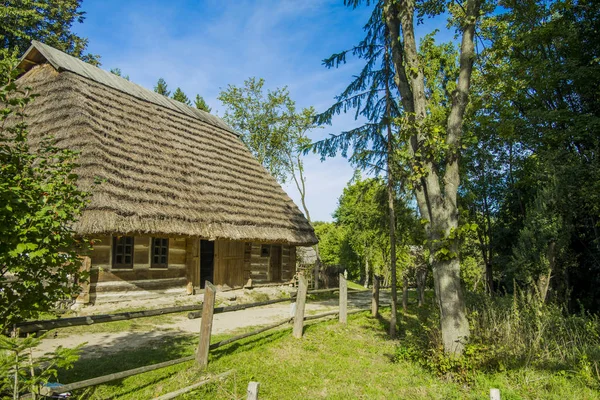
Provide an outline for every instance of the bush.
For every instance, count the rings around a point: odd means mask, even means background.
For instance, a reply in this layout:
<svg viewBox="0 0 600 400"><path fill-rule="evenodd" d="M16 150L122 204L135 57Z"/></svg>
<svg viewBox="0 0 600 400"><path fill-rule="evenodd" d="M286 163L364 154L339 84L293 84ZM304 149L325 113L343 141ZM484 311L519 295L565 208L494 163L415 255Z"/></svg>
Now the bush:
<svg viewBox="0 0 600 400"><path fill-rule="evenodd" d="M559 306L554 304L545 304L519 293L512 297L500 297L494 298L481 294L471 294L468 303L472 305L469 311L469 317L471 336L462 357L453 357L444 353L440 334L434 310L431 317L422 325L422 330L417 334L410 334L397 349L395 359L417 361L423 366L441 375L462 383L471 383L476 371L491 372L530 367L547 369L563 375L567 374L580 379L591 388L600 388L600 317L582 311L578 314L569 314Z"/></svg>

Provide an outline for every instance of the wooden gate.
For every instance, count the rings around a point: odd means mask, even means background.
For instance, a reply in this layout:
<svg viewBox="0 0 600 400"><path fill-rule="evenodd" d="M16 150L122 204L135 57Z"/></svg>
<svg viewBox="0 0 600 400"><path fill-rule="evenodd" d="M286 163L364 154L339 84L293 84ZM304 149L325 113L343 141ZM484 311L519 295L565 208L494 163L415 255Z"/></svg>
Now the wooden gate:
<svg viewBox="0 0 600 400"><path fill-rule="evenodd" d="M214 258L215 262L214 271L214 284L219 285L226 284L231 287L240 286L244 285L246 280L244 276L244 242L221 240L215 241Z"/></svg>

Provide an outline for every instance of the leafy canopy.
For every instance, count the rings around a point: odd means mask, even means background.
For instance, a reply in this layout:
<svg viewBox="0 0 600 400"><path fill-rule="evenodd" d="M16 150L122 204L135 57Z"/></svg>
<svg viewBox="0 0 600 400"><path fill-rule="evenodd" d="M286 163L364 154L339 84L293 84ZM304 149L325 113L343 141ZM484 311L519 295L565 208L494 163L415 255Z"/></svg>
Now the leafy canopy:
<svg viewBox="0 0 600 400"><path fill-rule="evenodd" d="M32 40L37 40L65 52L93 65L99 65L99 56L84 52L88 44L88 39L80 37L71 30L74 22L83 23L85 12L80 10L82 0L18 0L16 1L3 1L0 10L0 48L14 50L21 56L30 45Z"/></svg>
<svg viewBox="0 0 600 400"><path fill-rule="evenodd" d="M77 187L74 173L76 156L73 151L57 148L51 137L42 138L38 145L30 146L27 127L24 121L26 106L35 98L26 89L18 87L15 81L17 74L15 56L4 51L0 61L0 331L18 321L35 316L52 308L56 302L74 295L79 291L78 280L88 278L80 271L81 261L80 254L90 248L90 243L87 239L77 236L72 227L86 203L88 195Z"/></svg>
<svg viewBox="0 0 600 400"><path fill-rule="evenodd" d="M263 166L280 182L284 182L298 170L303 170L299 155L302 149L310 142L305 133L314 127L313 123L314 109L310 107L297 111L295 102L291 99L287 87L264 91L264 80L252 77L245 81L243 87L230 85L217 96L226 109L223 119L241 134L241 139L248 148Z"/></svg>

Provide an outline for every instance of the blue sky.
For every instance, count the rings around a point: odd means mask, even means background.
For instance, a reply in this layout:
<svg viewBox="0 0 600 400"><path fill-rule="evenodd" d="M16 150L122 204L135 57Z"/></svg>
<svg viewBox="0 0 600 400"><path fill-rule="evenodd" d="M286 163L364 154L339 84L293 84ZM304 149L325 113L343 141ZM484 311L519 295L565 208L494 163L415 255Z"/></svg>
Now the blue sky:
<svg viewBox="0 0 600 400"><path fill-rule="evenodd" d="M368 19L371 10L365 7L354 10L344 7L342 0L221 0L193 1L173 0L169 1L149 0L83 0L82 9L87 13L84 23L73 26L76 33L89 39L88 52L101 55L102 68L109 69L117 67L134 82L152 90L159 77L164 78L172 91L179 86L191 98L200 93L218 116L223 114L223 108L216 96L230 84L240 86L250 76L265 78L267 88L288 86L291 96L299 107L313 106L322 112L332 104L334 96L342 91L360 69L360 61L350 60L349 64L335 70L327 70L320 62L331 54L349 48L363 37L362 27ZM307 180L307 204L313 220L330 220L343 188L352 177L353 171L347 160L339 156L322 162L318 156L310 154L304 158ZM309 135L314 141L332 133L338 133L356 126L353 115L341 115L333 121L333 125L313 131ZM293 185L284 185L288 193L299 206L299 196Z"/></svg>

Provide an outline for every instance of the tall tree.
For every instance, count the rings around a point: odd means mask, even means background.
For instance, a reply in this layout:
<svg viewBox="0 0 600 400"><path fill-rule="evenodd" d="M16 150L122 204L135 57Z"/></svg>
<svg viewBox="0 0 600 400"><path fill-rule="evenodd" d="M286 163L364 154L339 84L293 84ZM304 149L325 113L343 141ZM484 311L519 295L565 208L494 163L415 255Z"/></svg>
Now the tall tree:
<svg viewBox="0 0 600 400"><path fill-rule="evenodd" d="M312 223L310 213L306 203L306 180L302 155L302 151L310 142L307 136L308 132L315 127L313 122L315 113L314 107L310 107L297 111L296 104L290 97L287 87L263 91L264 80L253 77L245 80L243 88L231 85L219 94L218 98L226 108L223 119L241 134L241 139L258 160L279 182L284 183L290 179L294 182L300 196L302 208L308 221ZM318 287L318 275L320 260L318 245L316 245L317 260L315 272L315 286Z"/></svg>
<svg viewBox="0 0 600 400"><path fill-rule="evenodd" d="M200 110L210 113L212 109L208 105L204 99L203 97L198 94L197 93L194 103L195 107Z"/></svg>
<svg viewBox="0 0 600 400"><path fill-rule="evenodd" d="M495 14L482 33L490 45L484 51L482 63L487 91L485 95L487 107L481 114L492 122L486 124L486 130L504 131L505 147L511 158L502 161L502 170L506 172L506 190L497 197L500 205L497 215L498 233L494 238L499 265L514 266L518 259L531 268L524 269L508 268L501 271L509 289L514 279L536 291L535 279L530 279L523 272L548 264L546 260L553 252L554 267L551 276L555 293L591 308L600 309L598 272L600 268L600 233L598 229L600 174L599 150L600 98L597 85L600 75L600 46L596 38L600 23L600 9L593 0L568 1L564 0L547 1L505 1L503 12ZM525 255L522 240L530 241Z"/></svg>
<svg viewBox="0 0 600 400"><path fill-rule="evenodd" d="M0 47L5 49L16 50L19 55L24 53L30 45L32 40L37 40L81 59L94 65L99 65L100 56L84 53L88 44L88 39L78 36L71 30L74 22L83 23L85 12L80 10L82 0L19 0L17 1L5 1L0 8Z"/></svg>
<svg viewBox="0 0 600 400"><path fill-rule="evenodd" d="M301 197L301 201L306 217L310 220L310 214L305 202L306 190L304 170L301 151L310 141L307 137L307 132L314 127L313 120L315 112L312 107L305 108L298 112L295 103L290 97L287 87L270 90L264 93L264 79L248 78L242 87L231 85L219 94L218 98L226 108L223 118L236 130L241 133L241 139L258 160L279 182L284 183L290 179L293 180Z"/></svg>
<svg viewBox="0 0 600 400"><path fill-rule="evenodd" d="M193 105L189 99L182 90L178 87L175 91L172 96L172 99L178 101L187 105L189 106Z"/></svg>
<svg viewBox="0 0 600 400"><path fill-rule="evenodd" d="M432 264L436 295L440 312L442 339L445 352L459 354L463 353L465 340L470 336L460 276L460 265L457 252L458 214L457 194L460 181L459 166L464 115L467 107L475 52L474 41L476 24L480 15L481 0L467 0L463 5L455 4L447 10L443 1L427 1L423 2L384 0L382 6L390 40L395 70L395 82L398 89L404 114L403 129L409 143L407 161L413 171L417 172L412 181L420 213L427 222L427 229L433 257ZM419 54L415 34L415 23L427 15L437 15L449 10L461 38L458 70L456 74L448 74L443 80L445 97L434 96L428 91L424 63ZM346 3L356 7L361 0L347 0ZM442 113L444 125L435 121Z"/></svg>
<svg viewBox="0 0 600 400"><path fill-rule="evenodd" d="M171 93L168 89L168 88L167 84L163 78L159 78L155 87L154 88L154 92L158 93L164 96L169 97Z"/></svg>
<svg viewBox="0 0 600 400"><path fill-rule="evenodd" d="M392 129L393 120L399 116L400 112L392 89L394 85L394 67L392 63L390 40L385 23L382 19L382 3L378 2L375 6L370 18L364 28L366 36L356 47L331 56L323 62L327 68L337 67L346 62L347 55L351 54L365 60L365 66L351 84L336 98L337 102L323 113L317 116L317 122L330 124L334 115L356 109L355 118L363 117L368 121L359 127L314 143L311 147L323 156L333 156L340 150L345 157L350 147L353 153L349 161L363 169L374 169L376 173L384 172L386 176L387 194L387 207L389 234L391 283L392 287L392 309L389 336L395 337L397 322L396 235L395 197L394 155L397 145L397 138Z"/></svg>

